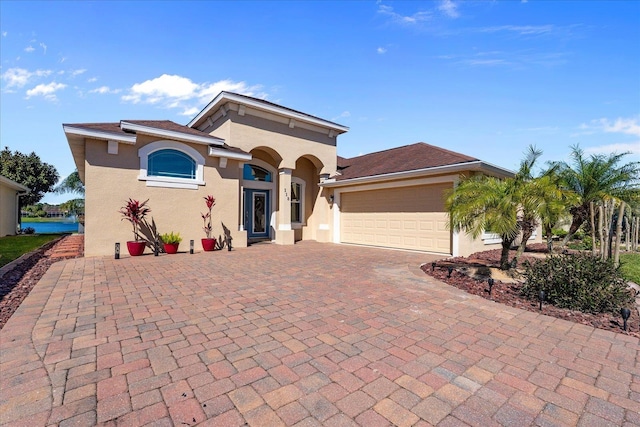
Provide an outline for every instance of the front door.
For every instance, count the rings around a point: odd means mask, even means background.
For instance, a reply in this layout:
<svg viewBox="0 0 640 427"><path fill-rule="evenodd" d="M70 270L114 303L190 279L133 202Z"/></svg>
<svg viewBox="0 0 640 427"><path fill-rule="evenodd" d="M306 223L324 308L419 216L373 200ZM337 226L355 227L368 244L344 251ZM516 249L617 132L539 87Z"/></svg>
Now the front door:
<svg viewBox="0 0 640 427"><path fill-rule="evenodd" d="M269 190L264 190L244 189L244 213L245 227L247 231L247 235L248 239L254 239L269 238L269 221L268 223L270 209L269 208Z"/></svg>

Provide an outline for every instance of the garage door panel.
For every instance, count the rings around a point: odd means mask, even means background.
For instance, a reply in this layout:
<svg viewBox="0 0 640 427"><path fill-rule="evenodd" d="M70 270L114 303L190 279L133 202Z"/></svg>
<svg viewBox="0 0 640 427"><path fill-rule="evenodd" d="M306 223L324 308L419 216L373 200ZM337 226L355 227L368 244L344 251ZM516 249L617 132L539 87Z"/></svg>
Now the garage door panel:
<svg viewBox="0 0 640 427"><path fill-rule="evenodd" d="M370 191L341 193L341 242L363 244L444 253L450 254L451 248L451 234L447 226L448 221L444 208L443 191L451 185L442 184L432 186L410 187Z"/></svg>

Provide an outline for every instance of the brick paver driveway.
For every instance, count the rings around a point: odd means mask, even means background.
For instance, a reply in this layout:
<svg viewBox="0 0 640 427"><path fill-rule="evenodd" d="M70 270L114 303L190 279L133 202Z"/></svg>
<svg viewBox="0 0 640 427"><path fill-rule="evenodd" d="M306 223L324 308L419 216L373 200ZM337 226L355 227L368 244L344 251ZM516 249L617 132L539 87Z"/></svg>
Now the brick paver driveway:
<svg viewBox="0 0 640 427"><path fill-rule="evenodd" d="M307 426L512 425L640 425L640 395L639 340L492 303L439 283L418 271L419 264L434 259L428 255L307 242L290 247L261 245L235 251L121 259L90 258L55 263L0 334L1 370L0 422L18 425L119 425Z"/></svg>

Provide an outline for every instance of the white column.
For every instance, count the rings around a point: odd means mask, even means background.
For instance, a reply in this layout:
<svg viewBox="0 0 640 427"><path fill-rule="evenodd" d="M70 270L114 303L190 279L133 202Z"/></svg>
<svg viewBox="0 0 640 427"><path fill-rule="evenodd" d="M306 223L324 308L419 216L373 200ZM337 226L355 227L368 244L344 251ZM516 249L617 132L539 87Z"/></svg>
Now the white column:
<svg viewBox="0 0 640 427"><path fill-rule="evenodd" d="M277 220L276 243L285 245L294 244L294 232L291 226L291 179L292 169L287 168L279 169L278 186L278 211Z"/></svg>

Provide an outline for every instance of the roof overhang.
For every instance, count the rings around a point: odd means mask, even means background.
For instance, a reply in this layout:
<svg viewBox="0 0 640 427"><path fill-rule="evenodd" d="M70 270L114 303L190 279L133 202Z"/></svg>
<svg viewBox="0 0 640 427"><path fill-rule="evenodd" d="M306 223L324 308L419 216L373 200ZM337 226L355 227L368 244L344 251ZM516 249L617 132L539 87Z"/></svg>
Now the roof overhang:
<svg viewBox="0 0 640 427"><path fill-rule="evenodd" d="M347 132L349 128L332 122L315 117L270 103L260 101L260 100L231 93L225 92L221 92L197 115L186 125L189 127L196 128L204 123L208 117L213 115L230 102L247 108L277 115L288 119L291 127L295 126L296 123L304 123L326 129L336 135Z"/></svg>
<svg viewBox="0 0 640 427"><path fill-rule="evenodd" d="M12 180L1 175L0 176L0 181L4 186L14 190L20 193L27 193L31 190L29 188Z"/></svg>
<svg viewBox="0 0 640 427"><path fill-rule="evenodd" d="M493 176L501 178L505 178L514 176L514 172L508 170L482 161L473 161L464 163L428 168L377 175L368 176L342 180L330 179L325 180L318 185L328 188L334 188L355 185L413 178L447 174L458 174L467 171L481 172Z"/></svg>
<svg viewBox="0 0 640 427"><path fill-rule="evenodd" d="M244 162L252 160L252 155L248 153L243 153L233 152L223 149L219 149L215 147L210 146L208 151L208 155L212 157L218 157L236 160Z"/></svg>
<svg viewBox="0 0 640 427"><path fill-rule="evenodd" d="M124 121L120 121L120 127L123 131L127 131L154 136L155 136L205 145L216 145L221 146L224 144L224 140L213 136L204 136L194 135L177 131L156 128L154 127L131 123Z"/></svg>
<svg viewBox="0 0 640 427"><path fill-rule="evenodd" d="M71 135L85 138L89 138L101 140L110 140L130 144L136 144L136 135L123 135L119 133L110 132L91 129L65 124L63 125L63 129L68 138Z"/></svg>

